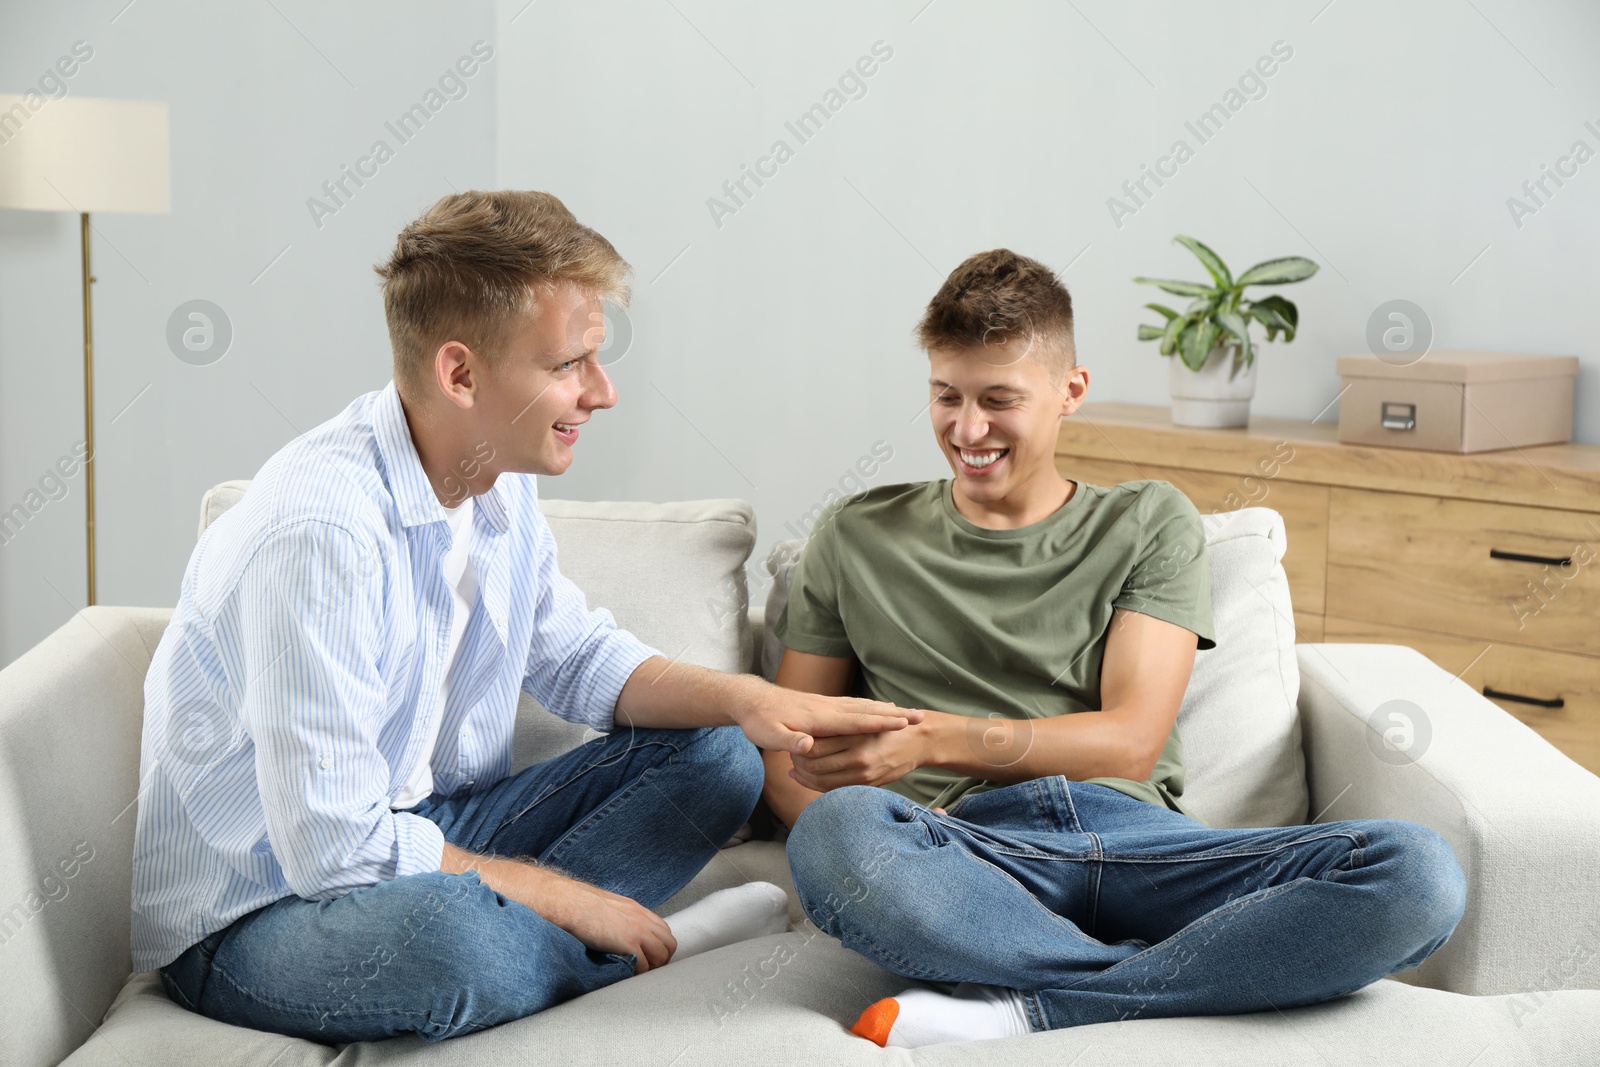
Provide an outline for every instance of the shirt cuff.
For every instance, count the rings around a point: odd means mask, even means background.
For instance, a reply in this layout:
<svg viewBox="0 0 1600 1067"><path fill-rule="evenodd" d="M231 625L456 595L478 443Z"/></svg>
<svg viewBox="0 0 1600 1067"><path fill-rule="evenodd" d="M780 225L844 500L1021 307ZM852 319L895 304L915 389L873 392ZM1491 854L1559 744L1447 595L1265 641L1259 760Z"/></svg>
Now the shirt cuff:
<svg viewBox="0 0 1600 1067"><path fill-rule="evenodd" d="M616 703L627 681L643 662L661 653L641 641L629 631L619 628L611 631L595 659L593 691L594 698L586 718L589 725L597 731L609 732L614 728Z"/></svg>
<svg viewBox="0 0 1600 1067"><path fill-rule="evenodd" d="M395 877L414 874L436 872L441 870L445 839L441 827L423 816L408 812L392 812L396 852Z"/></svg>

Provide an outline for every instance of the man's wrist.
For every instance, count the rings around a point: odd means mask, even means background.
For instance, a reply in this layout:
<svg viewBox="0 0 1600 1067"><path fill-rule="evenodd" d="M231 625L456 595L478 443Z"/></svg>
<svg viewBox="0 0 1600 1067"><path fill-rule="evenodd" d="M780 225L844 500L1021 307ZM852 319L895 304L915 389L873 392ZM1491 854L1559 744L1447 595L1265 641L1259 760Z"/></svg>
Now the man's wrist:
<svg viewBox="0 0 1600 1067"><path fill-rule="evenodd" d="M963 717L943 712L928 710L922 723L909 728L921 732L923 740L919 747L918 766L927 767L946 768L959 757L956 746L960 745L964 736Z"/></svg>
<svg viewBox="0 0 1600 1067"><path fill-rule="evenodd" d="M779 690L761 678L751 675L730 675L731 688L726 704L730 724L744 729L748 724L770 714L775 700L781 695Z"/></svg>
<svg viewBox="0 0 1600 1067"><path fill-rule="evenodd" d="M962 774L969 774L973 755L967 733L974 721L967 715L953 715L949 712L934 712L930 710L927 717L922 719L922 725L928 732L928 741L923 749L925 758L921 766L933 766Z"/></svg>

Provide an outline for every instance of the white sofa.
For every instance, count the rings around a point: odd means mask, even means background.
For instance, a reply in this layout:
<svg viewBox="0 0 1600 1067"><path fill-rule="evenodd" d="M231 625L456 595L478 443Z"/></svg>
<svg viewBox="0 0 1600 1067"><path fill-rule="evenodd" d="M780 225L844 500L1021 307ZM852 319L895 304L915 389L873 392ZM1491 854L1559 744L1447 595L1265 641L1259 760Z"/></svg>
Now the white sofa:
<svg viewBox="0 0 1600 1067"><path fill-rule="evenodd" d="M1470 881L1467 913L1449 942L1420 967L1324 1005L1242 1016L1137 1020L915 1052L879 1049L845 1031L864 1005L907 985L819 932L794 901L781 843L756 840L729 846L662 912L668 914L716 888L759 878L791 888L791 930L674 963L517 1022L431 1046L414 1037L335 1048L215 1023L168 1002L154 974L130 974L128 913L144 675L171 610L102 606L85 609L0 674L0 972L11 1008L0 1028L0 1064L272 1064L626 1063L662 1067L705 1064L1071 1063L1555 1065L1600 1062L1600 782L1509 715L1411 650L1388 645L1295 645L1281 565L1283 524L1263 508L1208 519L1219 650L1202 654L1179 720L1190 770L1186 796L1210 825L1273 825L1352 818L1405 817L1435 829L1452 844ZM653 505L546 502L565 572L624 624L667 653L724 669L759 669L763 608L748 609L744 566L755 539L751 508L735 500ZM517 767L582 742L583 732L524 700L518 711ZM1383 745L1374 713L1397 706L1424 720L1426 739L1405 759ZM201 531L248 483L217 486L202 503ZM770 608L783 596L782 567Z"/></svg>

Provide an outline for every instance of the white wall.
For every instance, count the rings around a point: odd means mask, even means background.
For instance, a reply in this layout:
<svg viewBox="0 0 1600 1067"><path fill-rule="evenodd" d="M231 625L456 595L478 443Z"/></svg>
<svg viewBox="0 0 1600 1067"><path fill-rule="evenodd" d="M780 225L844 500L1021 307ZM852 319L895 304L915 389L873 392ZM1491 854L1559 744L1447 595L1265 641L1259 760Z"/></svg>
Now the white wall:
<svg viewBox="0 0 1600 1067"><path fill-rule="evenodd" d="M494 182L495 58L402 147L383 125L423 97L442 72L477 41L495 44L494 10L488 0L462 4L320 4L304 0L219 5L190 0L107 0L85 5L8 4L0 40L0 92L25 92L77 40L87 41L95 53L67 83L70 94L170 101L173 212L168 216L108 215L94 217L97 599L102 604L173 605L194 540L200 495L216 481L251 476L275 450L390 378L390 355L373 264L386 258L401 227L441 194ZM24 502L59 458L83 438L81 295L77 215L0 210L0 511ZM0 664L9 663L85 604L83 475L79 474L0 549ZM235 331L230 351L208 367L181 362L166 346L166 319L179 304L200 297L222 306ZM305 203L345 165L354 165L379 137L396 147L394 158L318 227Z"/></svg>
<svg viewBox="0 0 1600 1067"><path fill-rule="evenodd" d="M1311 419L1337 397L1336 356L1365 351L1366 319L1385 300L1411 299L1431 316L1438 346L1581 355L1577 438L1600 442L1600 359L1588 313L1600 240L1600 160L1592 161L1517 229L1505 201L1581 138L1600 151L1600 74L1591 58L1600 36L1600 8L1588 3L1429 0L1203 4L824 0L808 3L610 2L536 5L501 31L499 183L550 189L615 242L638 270L634 344L614 370L622 402L592 422L559 495L599 498L745 497L756 504L762 529L758 558L879 440L894 450L873 483L945 476L924 416L925 364L908 335L947 271L972 252L1004 245L1061 268L1075 301L1080 360L1092 370L1092 398L1165 404L1165 362L1134 336L1155 291L1129 282L1134 274L1204 278L1198 263L1171 238L1180 231L1211 243L1236 270L1273 255L1305 254L1324 265L1313 281L1281 290L1301 307L1300 339L1264 352L1256 410ZM894 55L805 145L784 128L881 39ZM1185 129L1280 40L1294 52L1207 144ZM715 223L705 201L782 138L797 151L734 215ZM1119 228L1106 202L1182 137L1195 155ZM526 1L501 0L504 24Z"/></svg>
<svg viewBox="0 0 1600 1067"><path fill-rule="evenodd" d="M389 378L389 358L374 275L400 227L453 186L548 188L613 240L638 270L632 345L613 367L623 401L587 428L575 467L545 494L585 498L746 497L758 507L762 554L882 441L872 484L944 475L922 415L924 366L909 331L944 275L969 253L1003 244L1059 267L1077 302L1079 348L1097 398L1163 403L1165 364L1133 335L1152 292L1127 280L1136 273L1200 278L1199 265L1170 239L1178 231L1209 241L1236 269L1272 255L1307 254L1325 265L1315 280L1284 291L1302 306L1301 339L1265 352L1257 411L1309 419L1336 397L1335 356L1363 350L1366 318L1384 300L1410 298L1430 313L1440 346L1579 354L1578 440L1600 442L1600 385L1588 314L1600 225L1600 162L1590 161L1518 228L1505 201L1581 139L1600 151L1600 76L1592 61L1600 14L1591 2L1313 0L1205 5L903 2L714 3L709 0L502 0L497 4L229 4L101 0L88 5L10 5L0 40L0 92L22 92L79 39L96 51L69 84L71 93L171 101L174 214L96 218L99 602L174 604L204 488L253 471L288 440ZM76 217L0 210L0 511L20 501L83 435ZM0 549L0 664L16 658L84 603L82 475ZM496 58L320 230L305 204L480 39ZM236 332L227 356L202 368L175 359L164 339L170 311L195 297L222 305ZM1206 145L1184 129L1279 40L1294 53ZM881 39L894 53L805 145L785 129ZM1105 203L1181 137L1195 156L1118 228ZM782 138L795 155L719 228L705 202Z"/></svg>

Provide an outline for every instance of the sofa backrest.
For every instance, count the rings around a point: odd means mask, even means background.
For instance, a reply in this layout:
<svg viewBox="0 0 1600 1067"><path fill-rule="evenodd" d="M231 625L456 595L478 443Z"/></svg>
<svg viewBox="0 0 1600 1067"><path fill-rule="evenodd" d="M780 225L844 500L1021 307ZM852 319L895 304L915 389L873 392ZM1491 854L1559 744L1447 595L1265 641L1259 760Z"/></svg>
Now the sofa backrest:
<svg viewBox="0 0 1600 1067"><path fill-rule="evenodd" d="M144 678L172 609L98 606L85 609L0 673L0 971L11 994L11 1018L0 1030L0 1064L22 1067L57 1063L87 1038L130 973L131 855L139 777ZM754 543L754 517L748 504L737 500L650 504L590 503L546 500L540 503L556 538L560 569L586 592L590 606L604 606L624 625L668 656L720 669L744 670L752 659L743 567ZM513 756L515 770L583 742L584 728L553 716L524 694L520 700ZM229 482L205 494L199 532L241 497L249 482Z"/></svg>
<svg viewBox="0 0 1600 1067"><path fill-rule="evenodd" d="M1281 515L1267 507L1205 516L1216 648L1198 653L1177 723L1185 764L1184 804L1206 825L1219 828L1293 825L1306 821L1308 800L1297 702L1299 679L1292 612L1287 581L1281 562L1288 543ZM784 541L772 547L765 566L775 580L766 598L762 672L771 679L783 649L772 632L786 604L792 573L804 552L804 541Z"/></svg>

